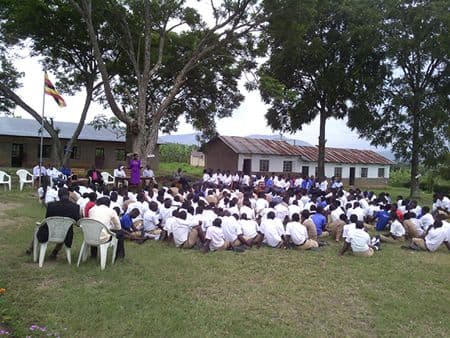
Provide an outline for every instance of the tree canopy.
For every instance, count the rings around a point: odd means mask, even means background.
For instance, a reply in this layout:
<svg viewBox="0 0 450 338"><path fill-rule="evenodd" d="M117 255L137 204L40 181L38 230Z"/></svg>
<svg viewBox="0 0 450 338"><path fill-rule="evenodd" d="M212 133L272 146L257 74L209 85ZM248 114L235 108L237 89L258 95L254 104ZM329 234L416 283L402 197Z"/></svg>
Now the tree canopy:
<svg viewBox="0 0 450 338"><path fill-rule="evenodd" d="M182 115L197 129L211 133L215 130L215 118L229 116L243 99L237 85L238 79L243 71L255 66L252 34L260 22L258 7L255 0L240 0L210 3L214 23L209 23L193 8L187 7L184 0L150 1L108 1L70 0L86 26L91 46L103 80L104 100L117 119L127 125L127 138L129 149L144 156L153 152L159 130L171 131L176 129L178 117ZM105 46L100 29L107 31L116 43Z"/></svg>
<svg viewBox="0 0 450 338"><path fill-rule="evenodd" d="M380 28L383 34L386 57L384 62L389 70L382 87L383 99L374 110L359 109L351 112L350 126L372 141L373 145L390 145L397 156L411 162L411 196L418 197L418 183L419 163L432 164L449 152L450 129L449 94L449 50L450 52L448 1L384 0L382 4L384 22Z"/></svg>
<svg viewBox="0 0 450 338"><path fill-rule="evenodd" d="M77 139L81 131L95 91L99 86L97 65L92 53L84 27L79 21L78 15L73 11L72 7L63 1L55 0L46 1L24 0L19 2L11 0L2 0L2 11L0 12L2 24L1 29L2 43L9 46L29 47L32 56L38 56L43 67L57 76L57 89L65 94L71 95L79 91L86 91L85 100L80 112L80 118L77 127L68 143L64 145L58 136L59 130L55 128L51 121L44 119L43 124L53 141L53 160L59 164L66 163L70 157L70 151ZM12 86L3 81L0 85L0 93L5 96L9 101L21 107L40 123L42 123L41 113L34 110L13 91L18 86ZM8 72L9 81L19 81L18 73ZM74 110L74 106L65 109ZM11 105L7 109L11 109L15 106Z"/></svg>
<svg viewBox="0 0 450 338"><path fill-rule="evenodd" d="M378 23L380 19L375 8L370 2L362 1L327 0L323 1L313 0L308 1L286 0L265 0L264 9L269 19L265 35L269 58L260 68L260 91L264 101L270 105L266 118L272 129L293 133L312 121L316 116L320 117L318 172L319 177L324 177L325 133L326 120L331 117L342 119L348 115L350 108L357 109L353 103L361 95L377 100L381 81L384 75L382 64L381 35L378 31Z"/></svg>

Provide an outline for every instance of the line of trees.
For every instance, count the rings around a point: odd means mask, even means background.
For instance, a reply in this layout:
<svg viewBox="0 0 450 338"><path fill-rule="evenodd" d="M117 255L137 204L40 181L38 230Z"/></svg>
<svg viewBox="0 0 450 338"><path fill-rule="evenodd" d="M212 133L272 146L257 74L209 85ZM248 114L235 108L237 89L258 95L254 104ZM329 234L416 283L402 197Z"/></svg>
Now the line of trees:
<svg viewBox="0 0 450 338"><path fill-rule="evenodd" d="M266 117L268 125L274 130L294 133L318 116L320 121L318 171L324 177L325 126L329 118L347 119L349 126L376 145L391 146L397 157L411 162L411 196L418 197L418 164L435 165L449 150L450 131L449 96L449 1L439 0L242 0L212 1L203 3L211 18L188 6L184 0L0 0L0 53L12 46L26 43L33 55L40 56L44 67L51 69L58 79L57 87L64 93L71 94L85 90L86 97L79 124L70 142L76 142L91 102L98 101L114 114L113 118L98 117L93 123L98 127L116 127L120 124L125 126L128 151L139 152L143 158L154 150L159 131L176 131L178 118L182 116L207 138L215 135L215 119L232 115L244 98L237 86L243 73L255 71L255 80L247 83L249 89L258 89L269 108ZM15 70L5 51L0 57L0 110L9 112L18 104L40 122L40 116L14 93L20 84L20 73ZM58 145L58 131L48 121L44 121L44 126ZM57 150L60 162L67 161L61 146ZM258 65L256 60L262 55L265 61Z"/></svg>

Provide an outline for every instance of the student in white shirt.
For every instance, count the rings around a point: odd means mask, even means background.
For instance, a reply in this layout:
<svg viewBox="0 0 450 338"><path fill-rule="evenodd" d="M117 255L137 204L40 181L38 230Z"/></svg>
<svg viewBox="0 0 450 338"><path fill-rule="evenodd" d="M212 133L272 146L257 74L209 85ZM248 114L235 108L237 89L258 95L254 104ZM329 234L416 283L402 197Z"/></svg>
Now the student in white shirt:
<svg viewBox="0 0 450 338"><path fill-rule="evenodd" d="M244 212L240 217L239 225L241 226L241 231L246 245L251 247L253 245L258 245L262 242L263 238L263 236L259 233L259 229L258 225L256 221L252 219L248 219L246 214Z"/></svg>
<svg viewBox="0 0 450 338"><path fill-rule="evenodd" d="M231 243L226 241L225 241L223 232L221 227L222 225L222 220L219 218L215 218L212 224L206 231L205 237L204 252L213 251L222 251L227 249L231 247Z"/></svg>
<svg viewBox="0 0 450 338"><path fill-rule="evenodd" d="M406 232L405 229L401 223L396 213L392 213L391 216L390 233L385 235L381 234L380 237L381 242L390 243L395 243L400 241L404 241Z"/></svg>
<svg viewBox="0 0 450 338"><path fill-rule="evenodd" d="M349 233L356 228L357 216L355 215L351 215L350 218L350 223L345 225L344 224L342 236L345 241L349 236Z"/></svg>
<svg viewBox="0 0 450 338"><path fill-rule="evenodd" d="M428 206L424 206L422 209L422 214L423 214L420 220L421 227L424 232L428 230L428 229L434 222L434 218L430 212L430 210Z"/></svg>
<svg viewBox="0 0 450 338"><path fill-rule="evenodd" d="M422 237L423 233L424 233L421 227L420 221L416 218L416 214L414 212L410 211L403 215L403 225L405 229L405 237L410 238L408 239Z"/></svg>
<svg viewBox="0 0 450 338"><path fill-rule="evenodd" d="M284 242L285 240L285 246L287 247L292 243L296 249L302 250L306 250L319 247L319 245L317 241L308 238L308 233L306 227L300 223L300 218L299 214L295 213L292 216L292 221L287 223L286 228Z"/></svg>
<svg viewBox="0 0 450 338"><path fill-rule="evenodd" d="M264 236L263 243L271 247L276 248L281 248L284 242L284 237L285 231L281 220L276 218L275 217L275 213L272 211L267 214L267 218L262 220L260 227L260 231Z"/></svg>
<svg viewBox="0 0 450 338"><path fill-rule="evenodd" d="M231 216L227 211L222 218L222 226L221 226L225 241L230 242L233 247L241 245L246 244L246 242L243 236L242 229L237 219L238 215Z"/></svg>
<svg viewBox="0 0 450 338"><path fill-rule="evenodd" d="M158 212L157 204L156 203L152 201L149 205L149 209L145 211L144 215L143 216L143 228L144 236L148 238L155 238L155 236L159 236L161 232L160 225L160 218Z"/></svg>
<svg viewBox="0 0 450 338"><path fill-rule="evenodd" d="M354 255L362 256L365 257L369 257L373 255L374 251L369 234L364 230L364 226L363 222L357 221L355 229L350 231L348 235L345 240L343 247L339 253L342 257L347 250L351 248Z"/></svg>
<svg viewBox="0 0 450 338"><path fill-rule="evenodd" d="M176 247L187 249L193 248L197 242L199 234L200 225L194 219L188 220L187 215L185 211L181 211L177 213L176 221L174 223L172 230L173 241L174 241Z"/></svg>
<svg viewBox="0 0 450 338"><path fill-rule="evenodd" d="M403 247L408 248L414 250L425 250L431 252L435 251L444 243L450 251L450 244L446 227L443 227L443 222L440 220L436 220L426 233L425 238L413 238L409 247Z"/></svg>

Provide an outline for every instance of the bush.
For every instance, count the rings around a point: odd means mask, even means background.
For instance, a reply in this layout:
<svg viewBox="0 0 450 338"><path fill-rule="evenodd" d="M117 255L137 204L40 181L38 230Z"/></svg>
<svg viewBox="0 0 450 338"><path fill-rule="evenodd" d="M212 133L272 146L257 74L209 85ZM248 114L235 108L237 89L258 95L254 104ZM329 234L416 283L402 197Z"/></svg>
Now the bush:
<svg viewBox="0 0 450 338"><path fill-rule="evenodd" d="M442 182L435 183L433 186L433 192L435 193L439 193L448 194L450 191L450 182L448 181L440 181Z"/></svg>
<svg viewBox="0 0 450 338"><path fill-rule="evenodd" d="M196 146L183 145L181 144L167 143L169 144L162 144L160 147L160 162L168 162L189 163L190 161L190 157L192 150L196 149Z"/></svg>
<svg viewBox="0 0 450 338"><path fill-rule="evenodd" d="M405 168L401 168L399 169L393 170L390 172L389 183L391 186L396 187L404 187L409 188L410 186L410 170Z"/></svg>

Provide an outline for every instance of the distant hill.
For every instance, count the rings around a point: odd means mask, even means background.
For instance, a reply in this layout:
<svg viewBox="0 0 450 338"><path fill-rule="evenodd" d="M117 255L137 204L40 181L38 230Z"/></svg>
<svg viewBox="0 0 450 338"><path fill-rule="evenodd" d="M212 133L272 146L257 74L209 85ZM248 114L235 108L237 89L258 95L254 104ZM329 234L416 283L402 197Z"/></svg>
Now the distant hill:
<svg viewBox="0 0 450 338"><path fill-rule="evenodd" d="M280 139L280 135L265 135L255 134L253 135L248 135L247 137L258 139L262 139L275 140L279 141L280 140L287 142L293 145L302 146L312 146L312 145L304 141L296 139L292 139L284 137L281 137Z"/></svg>
<svg viewBox="0 0 450 338"><path fill-rule="evenodd" d="M158 141L162 143L174 143L186 145L199 145L196 139L196 136L201 134L199 133L192 133L190 134L170 135L165 135L159 136Z"/></svg>
<svg viewBox="0 0 450 338"><path fill-rule="evenodd" d="M395 155L389 150L384 150L382 151L376 151L377 153L386 158L394 162L399 162L396 159Z"/></svg>

